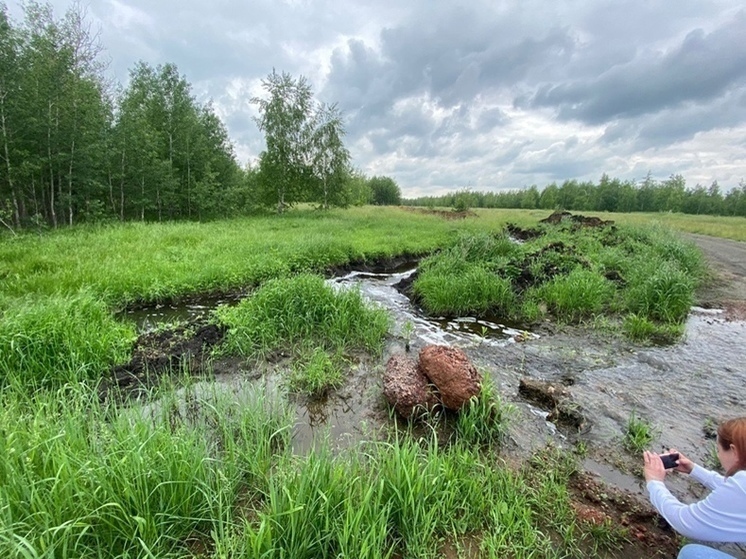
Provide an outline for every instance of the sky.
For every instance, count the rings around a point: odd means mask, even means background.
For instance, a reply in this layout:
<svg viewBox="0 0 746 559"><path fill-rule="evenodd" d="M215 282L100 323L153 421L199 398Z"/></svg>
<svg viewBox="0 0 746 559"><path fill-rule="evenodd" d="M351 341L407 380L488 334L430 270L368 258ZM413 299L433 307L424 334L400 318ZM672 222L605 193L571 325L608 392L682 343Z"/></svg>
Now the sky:
<svg viewBox="0 0 746 559"><path fill-rule="evenodd" d="M240 164L255 163L265 144L254 120L258 113L250 98L263 95L262 82L273 70L307 78L319 102L336 103L343 113L352 164L368 176L385 175L397 181L404 197L436 195L463 189L489 192L574 179L598 181L603 173L618 179L641 181L649 174L658 181L680 173L689 187L717 182L725 191L746 180L746 8L742 2L719 0L647 0L639 3L616 0L470 0L466 2L439 0L92 0L80 2L104 49L108 76L126 85L129 71L139 59L154 66L173 62L191 84L197 101L211 102L227 127ZM49 1L60 19L72 4L68 0ZM12 18L22 20L21 4L6 0Z"/></svg>

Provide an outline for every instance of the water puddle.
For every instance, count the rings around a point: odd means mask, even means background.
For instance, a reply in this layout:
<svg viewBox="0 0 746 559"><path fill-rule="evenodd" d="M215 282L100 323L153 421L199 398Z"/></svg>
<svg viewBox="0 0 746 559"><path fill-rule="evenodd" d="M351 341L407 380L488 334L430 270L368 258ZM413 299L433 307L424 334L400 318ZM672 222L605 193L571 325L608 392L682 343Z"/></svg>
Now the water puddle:
<svg viewBox="0 0 746 559"><path fill-rule="evenodd" d="M588 457L582 460L582 469L596 476L605 482L630 493L642 495L645 491L645 487L644 480L622 472L606 463Z"/></svg>
<svg viewBox="0 0 746 559"><path fill-rule="evenodd" d="M135 323L138 333L145 333L156 329L160 326L197 320L207 318L213 310L222 305L229 305L236 304L240 299L241 295L204 295L192 301L162 303L129 309L120 314L121 318Z"/></svg>

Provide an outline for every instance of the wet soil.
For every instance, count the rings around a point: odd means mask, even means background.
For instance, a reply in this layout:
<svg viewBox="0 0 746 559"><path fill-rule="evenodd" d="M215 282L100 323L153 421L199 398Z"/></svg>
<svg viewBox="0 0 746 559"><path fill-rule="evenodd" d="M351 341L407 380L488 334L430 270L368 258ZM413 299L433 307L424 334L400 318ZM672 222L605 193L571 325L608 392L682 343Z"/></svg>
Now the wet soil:
<svg viewBox="0 0 746 559"><path fill-rule="evenodd" d="M395 328L380 359L359 356L353 360L346 386L321 400L291 399L298 412L293 444L297 452L306 452L320 437L340 448L372 436L391 423L390 413L382 398L381 378L387 358L408 348L415 355L423 346L435 343L461 347L480 371L489 374L505 400L516 406L509 439L503 451L515 464L526 461L550 444L566 448L582 448L587 454L582 471L571 480L575 512L591 524L608 520L627 529L628 541L621 548L598 557L674 557L681 541L656 514L646 498L641 471L641 457L623 450L622 439L627 421L633 413L648 420L655 428L654 451L675 447L697 462L712 468L712 425L722 418L743 415L743 387L746 382L746 244L692 234L685 236L701 247L711 267L712 277L697 295L697 303L688 320L684 339L671 347L639 346L611 332L580 327L560 327L548 322L529 332L497 322L424 316L394 285L411 278L414 268L402 261L396 274L374 268L349 273L337 281L359 285L369 299L388 308L395 316ZM144 374L131 374L139 359L147 362L149 370L172 371L176 361L203 372L208 348L219 341L223 333L210 331L191 337L201 327L196 324L179 333L140 336L134 361L112 375L111 385L144 389L148 381ZM272 362L250 363L232 359L209 362L214 379L232 389L251 378L275 391L289 362L280 354ZM563 387L563 405L583 420L564 424L550 421L555 406L525 397L519 387L527 381ZM668 474L666 483L683 502L701 499L706 491L684 475ZM728 544L720 548L740 558L746 558L746 549Z"/></svg>

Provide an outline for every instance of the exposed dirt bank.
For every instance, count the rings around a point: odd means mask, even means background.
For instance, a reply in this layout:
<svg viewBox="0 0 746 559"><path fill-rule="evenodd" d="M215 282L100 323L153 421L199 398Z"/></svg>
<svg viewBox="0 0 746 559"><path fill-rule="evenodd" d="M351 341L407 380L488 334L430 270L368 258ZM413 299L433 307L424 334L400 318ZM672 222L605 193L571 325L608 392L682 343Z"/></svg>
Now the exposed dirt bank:
<svg viewBox="0 0 746 559"><path fill-rule="evenodd" d="M746 320L746 243L725 239L696 234L684 234L683 236L697 244L703 252L712 272L712 276L698 292L698 303L704 308L721 308L725 310L729 319Z"/></svg>

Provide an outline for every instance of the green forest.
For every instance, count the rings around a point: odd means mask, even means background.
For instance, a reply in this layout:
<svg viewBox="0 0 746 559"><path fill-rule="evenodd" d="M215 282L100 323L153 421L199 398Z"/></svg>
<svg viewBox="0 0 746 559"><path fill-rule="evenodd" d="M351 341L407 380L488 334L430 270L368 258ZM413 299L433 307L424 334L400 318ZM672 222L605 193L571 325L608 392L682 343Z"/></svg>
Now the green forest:
<svg viewBox="0 0 746 559"><path fill-rule="evenodd" d="M373 203L399 203L399 188L387 177L367 178L349 168L349 154L344 147L341 116L335 106L318 105L306 80L272 72L264 83L268 98L252 99L262 116L256 121L268 144L256 167L240 167L226 129L210 103L199 103L191 91L191 85L174 64L152 66L143 61L132 67L126 87L106 80L102 48L79 6L72 7L62 18L55 18L50 5L30 1L24 7L24 21L13 23L4 4L0 3L0 222L5 229L57 227L104 220L161 221L179 219L202 219L248 213L260 207L276 207L279 211L298 202L319 202L322 206Z"/></svg>

